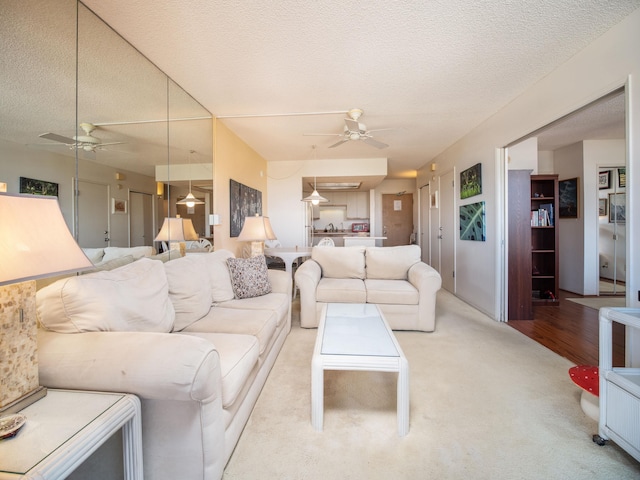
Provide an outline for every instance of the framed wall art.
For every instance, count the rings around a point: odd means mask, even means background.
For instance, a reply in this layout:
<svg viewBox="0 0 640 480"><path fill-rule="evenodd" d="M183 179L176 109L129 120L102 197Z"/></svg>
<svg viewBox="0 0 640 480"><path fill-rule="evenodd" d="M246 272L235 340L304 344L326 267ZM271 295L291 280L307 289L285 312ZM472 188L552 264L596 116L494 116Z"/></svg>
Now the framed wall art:
<svg viewBox="0 0 640 480"><path fill-rule="evenodd" d="M112 198L111 207L111 213L114 214L127 214L127 201L125 200L118 199Z"/></svg>
<svg viewBox="0 0 640 480"><path fill-rule="evenodd" d="M598 185L599 189L609 189L610 187L611 181L610 183L611 177L611 172L612 171L609 170L605 171L600 171L598 175Z"/></svg>
<svg viewBox="0 0 640 480"><path fill-rule="evenodd" d="M485 203L484 201L466 205L459 206L460 224L460 240L482 241L486 241Z"/></svg>
<svg viewBox="0 0 640 480"><path fill-rule="evenodd" d="M626 223L626 193L609 193L609 223Z"/></svg>
<svg viewBox="0 0 640 480"><path fill-rule="evenodd" d="M460 173L460 198L465 199L482 193L482 184L481 163L479 163L465 170Z"/></svg>
<svg viewBox="0 0 640 480"><path fill-rule="evenodd" d="M598 205L598 213L600 217L607 216L608 210L607 212L607 208L608 202L606 198L599 198Z"/></svg>
<svg viewBox="0 0 640 480"><path fill-rule="evenodd" d="M19 177L20 185L20 193L35 195L54 196L58 196L58 183L56 183L40 180L23 177Z"/></svg>
<svg viewBox="0 0 640 480"><path fill-rule="evenodd" d="M257 190L230 179L230 238L238 237L243 227L244 221L247 216L252 216L256 214L262 215L262 193Z"/></svg>
<svg viewBox="0 0 640 480"><path fill-rule="evenodd" d="M559 182L558 186L559 190L559 218L578 218L579 202L578 177L560 181Z"/></svg>
<svg viewBox="0 0 640 480"><path fill-rule="evenodd" d="M618 187L621 188L626 188L626 168L619 168L617 169L618 177Z"/></svg>

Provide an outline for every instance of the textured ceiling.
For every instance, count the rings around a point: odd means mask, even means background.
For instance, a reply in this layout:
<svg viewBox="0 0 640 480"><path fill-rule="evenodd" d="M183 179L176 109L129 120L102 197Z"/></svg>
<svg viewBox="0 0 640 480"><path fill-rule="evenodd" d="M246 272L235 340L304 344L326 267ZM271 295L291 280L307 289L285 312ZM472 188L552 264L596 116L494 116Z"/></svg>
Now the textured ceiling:
<svg viewBox="0 0 640 480"><path fill-rule="evenodd" d="M319 1L279 0L275 2L224 0L84 0L85 4L229 127L268 161L312 158L312 145L318 145L317 159L388 157L390 178L409 178L423 165L640 6L640 0L540 0L520 3L511 0L355 1ZM341 133L345 111L355 107L365 110L360 121L370 129L392 129L374 133L376 139L391 145L382 151L360 142L349 142L337 148L326 148L337 141L336 137L303 135L307 133ZM41 68L67 66L67 59L55 57L55 32L40 31L34 18L34 36L50 35L53 56L27 62ZM140 94L120 103L129 111L111 112L94 121L120 121L143 111L133 107L143 98ZM104 127L99 135L110 141L110 128L117 139L116 127ZM147 78L125 78L130 84L145 85L151 80ZM103 48L95 58L109 57L115 53ZM46 11L50 2L41 2L44 16L56 14ZM306 115L315 112L339 112L319 115ZM599 129L594 135L612 135ZM47 129L56 128L49 117ZM30 104L28 93L21 105ZM32 131L42 133L43 125ZM7 47L20 51L20 45Z"/></svg>

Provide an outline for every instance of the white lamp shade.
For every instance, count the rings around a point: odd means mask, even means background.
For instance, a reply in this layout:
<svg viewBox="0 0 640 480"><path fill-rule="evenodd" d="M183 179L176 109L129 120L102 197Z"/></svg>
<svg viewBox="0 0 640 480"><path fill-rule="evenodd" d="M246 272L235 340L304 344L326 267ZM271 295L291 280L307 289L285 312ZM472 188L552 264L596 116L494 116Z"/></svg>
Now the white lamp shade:
<svg viewBox="0 0 640 480"><path fill-rule="evenodd" d="M163 241L168 242L183 242L186 240L184 235L183 220L182 218L166 217L164 221L160 231L154 240L161 242Z"/></svg>
<svg viewBox="0 0 640 480"><path fill-rule="evenodd" d="M274 240L277 238L272 228L268 217L256 216L250 217L246 217L243 227L238 238L239 241L255 241Z"/></svg>
<svg viewBox="0 0 640 480"><path fill-rule="evenodd" d="M184 237L186 241L195 241L199 239L199 236L194 227L191 219L183 219L183 227Z"/></svg>
<svg viewBox="0 0 640 480"><path fill-rule="evenodd" d="M196 198L190 191L187 196L182 200L175 202L179 205L187 205L188 207L192 207L197 204L204 204L205 202Z"/></svg>
<svg viewBox="0 0 640 480"><path fill-rule="evenodd" d="M57 197L44 196L0 194L0 285L18 282L82 270L93 266L70 233L60 210Z"/></svg>
<svg viewBox="0 0 640 480"><path fill-rule="evenodd" d="M320 196L317 190L314 190L311 195L308 196L302 199L301 201L307 202L311 202L312 204L316 205L320 203L327 203L329 200L324 197Z"/></svg>

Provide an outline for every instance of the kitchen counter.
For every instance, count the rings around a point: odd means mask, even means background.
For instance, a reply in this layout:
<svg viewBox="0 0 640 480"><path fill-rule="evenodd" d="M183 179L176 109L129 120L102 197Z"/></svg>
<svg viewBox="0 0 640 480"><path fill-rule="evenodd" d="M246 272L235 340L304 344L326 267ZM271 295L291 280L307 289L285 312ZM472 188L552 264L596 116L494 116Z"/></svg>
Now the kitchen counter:
<svg viewBox="0 0 640 480"><path fill-rule="evenodd" d="M316 230L313 232L314 236L329 236L333 237L356 236L360 235L361 236L367 236L370 234L366 233L353 232L346 230L330 232L325 232L321 230Z"/></svg>
<svg viewBox="0 0 640 480"><path fill-rule="evenodd" d="M344 247L355 246L382 246L382 242L388 237L365 236L357 235L352 236L344 236Z"/></svg>

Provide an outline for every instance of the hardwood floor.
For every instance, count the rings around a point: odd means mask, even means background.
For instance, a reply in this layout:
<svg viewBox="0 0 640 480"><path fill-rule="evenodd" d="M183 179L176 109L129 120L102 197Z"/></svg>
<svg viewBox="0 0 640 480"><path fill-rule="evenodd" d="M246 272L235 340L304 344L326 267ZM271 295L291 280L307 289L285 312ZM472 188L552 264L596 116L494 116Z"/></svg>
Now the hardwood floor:
<svg viewBox="0 0 640 480"><path fill-rule="evenodd" d="M560 306L543 306L534 308L534 320L513 320L508 322L509 325L524 334L553 351L578 365L598 365L599 359L599 327L598 310L565 300L578 295L560 290ZM624 326L614 323L613 336L613 366L624 366Z"/></svg>

